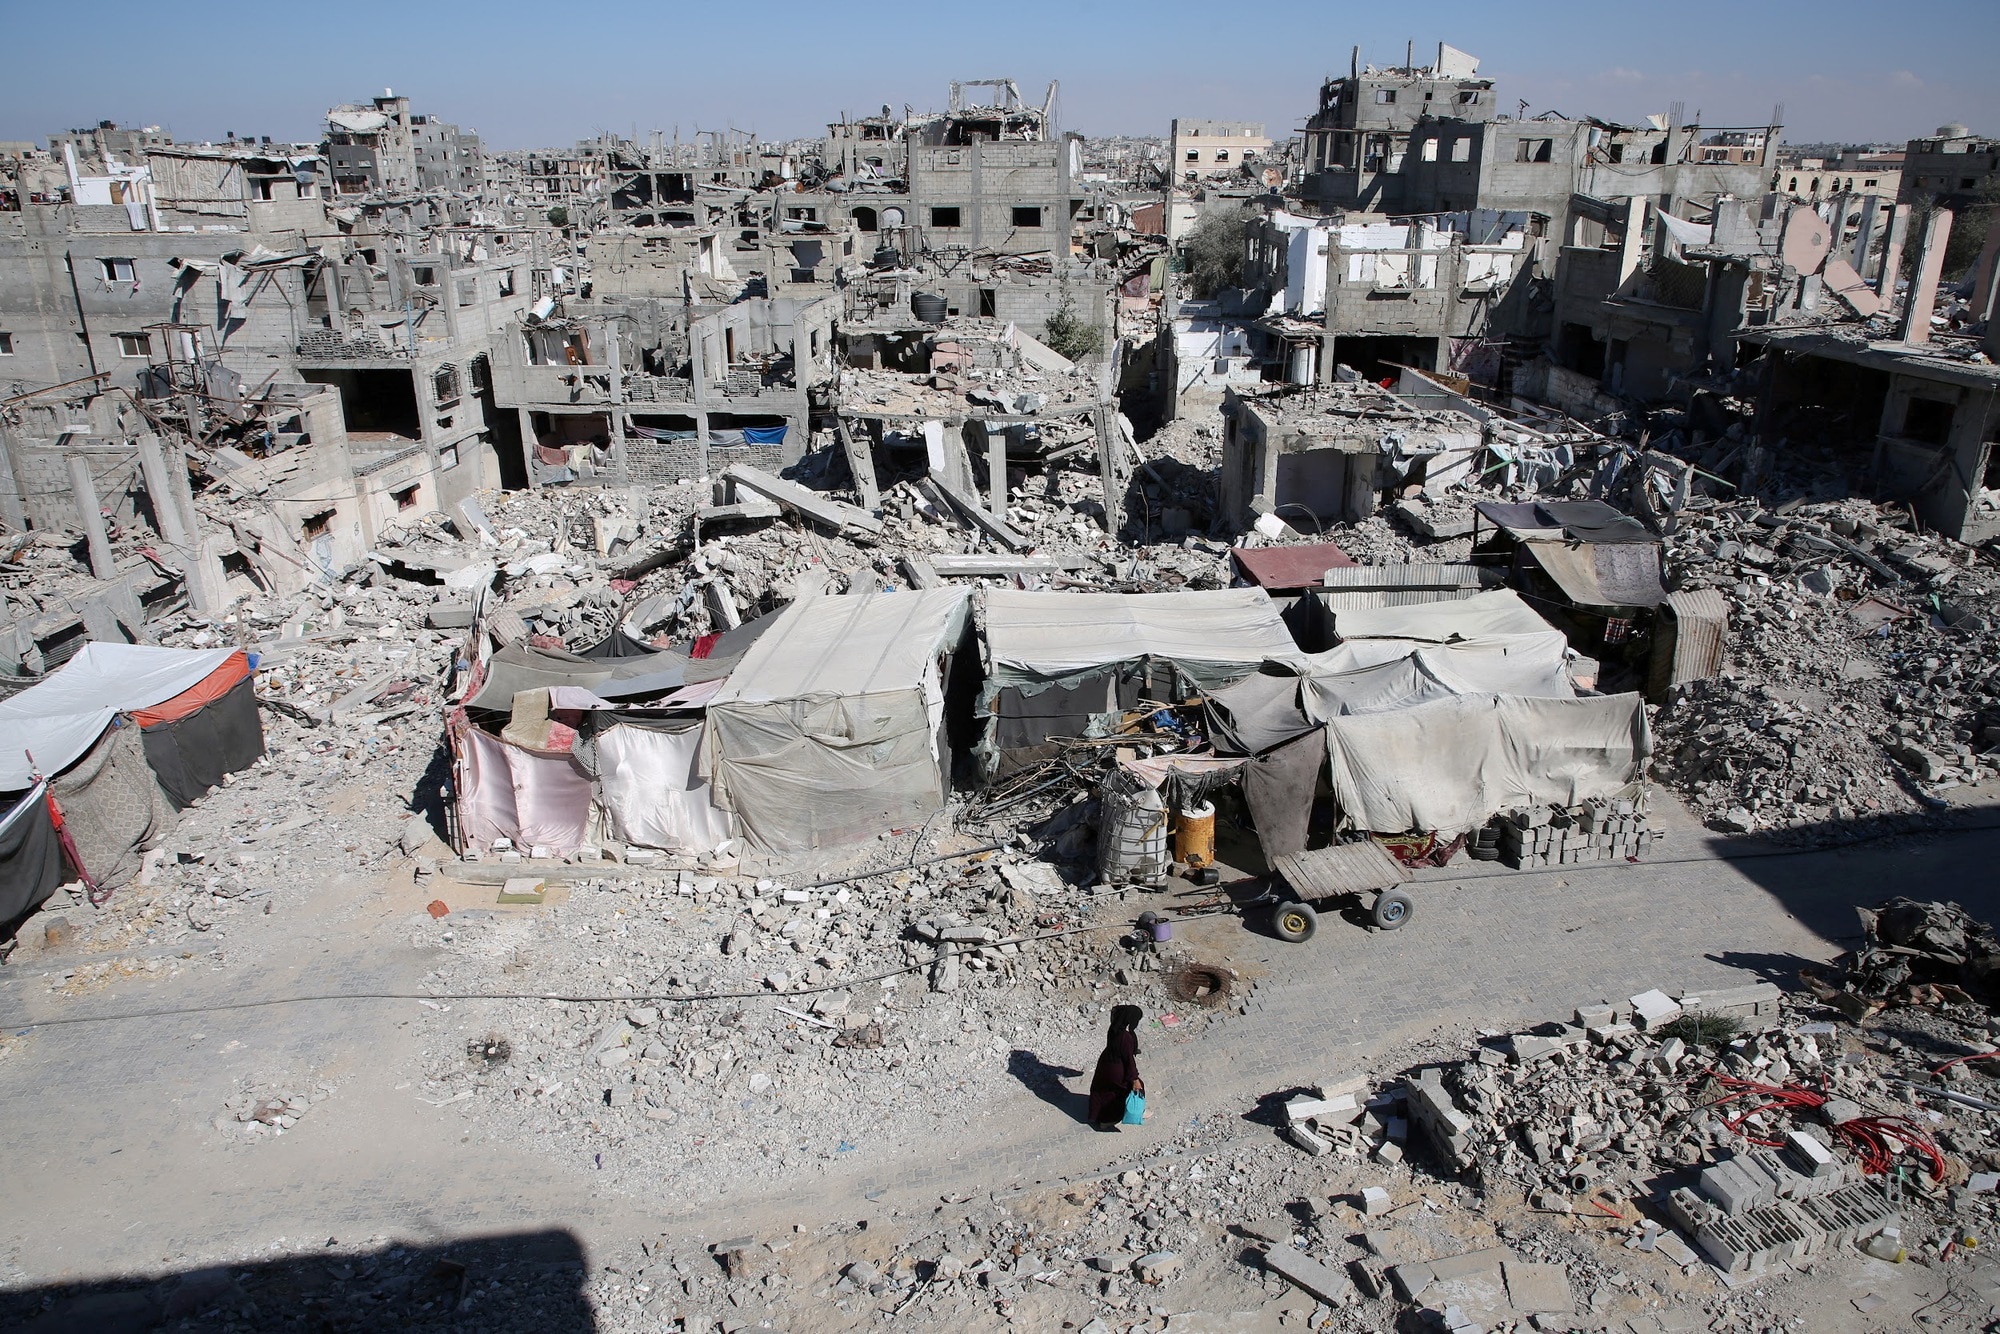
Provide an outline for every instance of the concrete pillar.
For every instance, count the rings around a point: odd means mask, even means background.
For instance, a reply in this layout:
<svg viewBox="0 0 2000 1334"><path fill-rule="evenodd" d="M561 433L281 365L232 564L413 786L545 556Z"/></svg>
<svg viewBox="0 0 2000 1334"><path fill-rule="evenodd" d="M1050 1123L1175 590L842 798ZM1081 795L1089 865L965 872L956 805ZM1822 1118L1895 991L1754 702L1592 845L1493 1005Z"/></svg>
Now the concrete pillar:
<svg viewBox="0 0 2000 1334"><path fill-rule="evenodd" d="M1006 513L1007 491L1006 468L1006 449L1007 429L1004 425L997 429L992 422L982 421L981 426L984 435L988 478L989 510L997 518L1004 519Z"/></svg>
<svg viewBox="0 0 2000 1334"><path fill-rule="evenodd" d="M1930 324L1953 218L1951 210L1936 207L1927 219L1901 328L1901 339L1905 344L1920 345L1930 341Z"/></svg>
<svg viewBox="0 0 2000 1334"><path fill-rule="evenodd" d="M1894 300L1908 225L1910 205L1896 204L1889 215L1882 265L1877 275L1878 293L1886 305Z"/></svg>
<svg viewBox="0 0 2000 1334"><path fill-rule="evenodd" d="M115 573L115 566L101 510L101 504L90 469L88 456L72 454L67 458L73 496L78 508L79 518L87 540L89 561L93 575L100 579L111 579Z"/></svg>
<svg viewBox="0 0 2000 1334"><path fill-rule="evenodd" d="M186 571L187 586L190 598L198 611L205 615L221 614L228 607L227 575L222 562L222 552L231 542L218 534L200 539L197 543Z"/></svg>
<svg viewBox="0 0 2000 1334"><path fill-rule="evenodd" d="M1639 267L1648 202L1644 197L1634 196L1627 201L1625 228L1619 251L1618 288L1622 288Z"/></svg>
<svg viewBox="0 0 2000 1334"><path fill-rule="evenodd" d="M0 518L13 533L26 532L27 526L21 492L13 465L11 437L4 424L0 424Z"/></svg>
<svg viewBox="0 0 2000 1334"><path fill-rule="evenodd" d="M1877 196L1870 195L1864 198L1860 211L1856 238L1848 261L1858 274L1865 274L1867 257L1876 227L1880 202Z"/></svg>
<svg viewBox="0 0 2000 1334"><path fill-rule="evenodd" d="M190 536L168 481L167 464L157 436L149 434L138 438L135 442L148 496L160 537L172 547L184 550L190 546Z"/></svg>
<svg viewBox="0 0 2000 1334"><path fill-rule="evenodd" d="M1995 314L2000 311L2000 226L1989 226L1983 247L1974 268L1974 287L1971 299L1971 317L1975 320L1984 319L1990 322Z"/></svg>
<svg viewBox="0 0 2000 1334"><path fill-rule="evenodd" d="M536 474L536 450L538 439L533 423L533 414L527 407L520 407L518 411L523 454L530 489L539 490L541 485Z"/></svg>
<svg viewBox="0 0 2000 1334"><path fill-rule="evenodd" d="M627 438L623 405L621 349L615 321L606 321L606 336L609 391L612 405L609 413L612 457L612 466L615 474L621 481L627 478Z"/></svg>

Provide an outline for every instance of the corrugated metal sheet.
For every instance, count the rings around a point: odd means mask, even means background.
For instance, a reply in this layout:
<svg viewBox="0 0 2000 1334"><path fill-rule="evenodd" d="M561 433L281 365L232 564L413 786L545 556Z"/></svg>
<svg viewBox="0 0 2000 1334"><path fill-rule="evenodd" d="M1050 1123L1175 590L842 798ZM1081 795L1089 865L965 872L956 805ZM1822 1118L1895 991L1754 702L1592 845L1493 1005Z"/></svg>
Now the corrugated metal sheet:
<svg viewBox="0 0 2000 1334"><path fill-rule="evenodd" d="M1420 605L1441 602L1466 600L1483 591L1474 587L1449 590L1422 590L1408 591L1376 590L1351 592L1341 591L1325 591L1317 594L1321 606L1329 611L1369 610Z"/></svg>
<svg viewBox="0 0 2000 1334"><path fill-rule="evenodd" d="M1411 880L1411 872L1374 841L1370 840L1284 856L1276 861L1275 868L1302 899L1319 899L1348 894L1367 894Z"/></svg>
<svg viewBox="0 0 2000 1334"><path fill-rule="evenodd" d="M1499 581L1500 573L1488 567L1459 563L1409 563L1392 565L1360 565L1326 569L1320 583L1327 589L1348 592L1377 590L1462 589L1477 591Z"/></svg>
<svg viewBox="0 0 2000 1334"><path fill-rule="evenodd" d="M1706 589L1669 594L1665 601L1675 622L1674 659L1669 686L1714 676L1721 670L1728 619L1728 604L1720 590Z"/></svg>

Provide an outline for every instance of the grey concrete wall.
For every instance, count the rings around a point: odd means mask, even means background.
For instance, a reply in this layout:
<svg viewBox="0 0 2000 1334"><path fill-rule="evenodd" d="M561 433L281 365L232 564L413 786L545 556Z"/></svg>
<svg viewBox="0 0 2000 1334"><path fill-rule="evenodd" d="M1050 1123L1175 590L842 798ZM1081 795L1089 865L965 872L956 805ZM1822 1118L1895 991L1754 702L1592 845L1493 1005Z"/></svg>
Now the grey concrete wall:
<svg viewBox="0 0 2000 1334"><path fill-rule="evenodd" d="M1054 249L1066 254L1070 232L1066 141L976 142L962 146L913 146L910 155L910 221L922 248L934 250L957 246L1011 253L1030 253ZM1042 208L1040 227L1016 228L1011 213L1016 205ZM932 208L958 207L961 225L955 229L934 226Z"/></svg>

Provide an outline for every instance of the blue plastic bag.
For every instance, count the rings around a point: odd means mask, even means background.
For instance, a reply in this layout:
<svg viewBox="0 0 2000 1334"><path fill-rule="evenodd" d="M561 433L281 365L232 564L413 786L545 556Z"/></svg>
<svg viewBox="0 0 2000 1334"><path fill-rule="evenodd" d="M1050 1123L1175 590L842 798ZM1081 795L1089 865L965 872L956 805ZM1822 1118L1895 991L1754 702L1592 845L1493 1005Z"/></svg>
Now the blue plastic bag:
<svg viewBox="0 0 2000 1334"><path fill-rule="evenodd" d="M1129 1125L1143 1125L1145 1097L1141 1091L1131 1091L1127 1096L1122 1124Z"/></svg>

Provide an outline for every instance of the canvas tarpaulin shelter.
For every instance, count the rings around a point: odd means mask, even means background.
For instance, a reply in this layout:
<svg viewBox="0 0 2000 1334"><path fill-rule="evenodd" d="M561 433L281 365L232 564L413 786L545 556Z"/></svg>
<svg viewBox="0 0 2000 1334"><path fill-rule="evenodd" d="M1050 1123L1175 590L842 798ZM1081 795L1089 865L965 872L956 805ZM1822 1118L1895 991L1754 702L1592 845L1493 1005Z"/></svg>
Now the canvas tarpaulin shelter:
<svg viewBox="0 0 2000 1334"><path fill-rule="evenodd" d="M699 719L621 722L597 733L594 740L600 797L614 834L626 843L678 851L711 852L734 833L730 815L714 806L711 789L698 770L704 723Z"/></svg>
<svg viewBox="0 0 2000 1334"><path fill-rule="evenodd" d="M1404 606L1330 610L1335 631L1343 640L1366 639L1402 639L1441 643L1457 639L1470 640L1497 636L1547 633L1552 627L1512 589L1496 589L1463 599Z"/></svg>
<svg viewBox="0 0 2000 1334"><path fill-rule="evenodd" d="M454 750L460 835L463 844L484 849L503 837L525 851L538 845L558 854L571 852L586 843L593 792L590 776L569 753L541 752L508 743L471 725L463 709L454 709L448 722Z"/></svg>
<svg viewBox="0 0 2000 1334"><path fill-rule="evenodd" d="M1147 594L989 591L984 604L986 675L980 712L991 724L982 742L982 758L990 774L1033 756L1033 748L1057 737L1087 735L1136 702L1148 674L1162 664L1194 687L1213 691L1251 674L1268 660L1295 661L1301 653L1277 606L1262 588Z"/></svg>
<svg viewBox="0 0 2000 1334"><path fill-rule="evenodd" d="M37 784L0 815L0 926L15 922L43 903L64 880L63 858L59 838L49 811L47 784Z"/></svg>
<svg viewBox="0 0 2000 1334"><path fill-rule="evenodd" d="M511 713L514 695L520 691L561 686L581 686L611 698L618 682L646 678L645 684L663 694L683 683L687 657L667 651L641 655L592 658L533 646L518 640L499 649L485 662L479 687L466 702L467 708L500 713Z"/></svg>
<svg viewBox="0 0 2000 1334"><path fill-rule="evenodd" d="M1211 689L1243 677L1267 660L1297 658L1298 649L1276 606L1261 587L1225 590L1138 594L996 590L986 593L984 613L988 673L995 683L1033 688L1104 667L1150 659L1171 662L1196 684Z"/></svg>
<svg viewBox="0 0 2000 1334"><path fill-rule="evenodd" d="M188 650L90 641L63 666L43 680L0 703L0 792L24 791L34 781L25 752L32 751L37 766L44 775L56 775L90 750L118 714L158 705L200 685L240 651L230 649Z"/></svg>
<svg viewBox="0 0 2000 1334"><path fill-rule="evenodd" d="M943 804L950 764L941 734L945 692L938 658L956 649L967 624L969 591L959 588L804 598L791 604L751 646L710 703L700 763L720 807L733 813L743 837L763 852L790 852L862 840L884 829L921 821Z"/></svg>
<svg viewBox="0 0 2000 1334"><path fill-rule="evenodd" d="M1325 724L1330 780L1344 826L1385 834L1421 830L1453 835L1477 827L1498 810L1612 797L1641 778L1652 745L1641 696L1631 694L1567 699L1540 699L1487 695L1458 696L1388 713L1335 717Z"/></svg>
<svg viewBox="0 0 2000 1334"><path fill-rule="evenodd" d="M1314 655L1304 672L1301 703L1305 713L1316 721L1347 715L1378 713L1461 695L1484 694L1546 698L1573 698L1576 694L1567 666L1571 653L1561 632L1552 629L1537 633L1435 643L1400 640L1351 640L1324 654Z"/></svg>
<svg viewBox="0 0 2000 1334"><path fill-rule="evenodd" d="M1217 752L1251 757L1240 772L1240 788L1267 860L1305 849L1314 798L1325 759L1324 728L1306 714L1300 699L1306 678L1273 667L1210 695L1205 712Z"/></svg>
<svg viewBox="0 0 2000 1334"><path fill-rule="evenodd" d="M220 783L226 775L247 767L263 756L265 747L248 654L239 651L230 655L214 672L190 689L150 707L132 711L131 720L140 726L145 755L163 791L178 809L185 809Z"/></svg>

